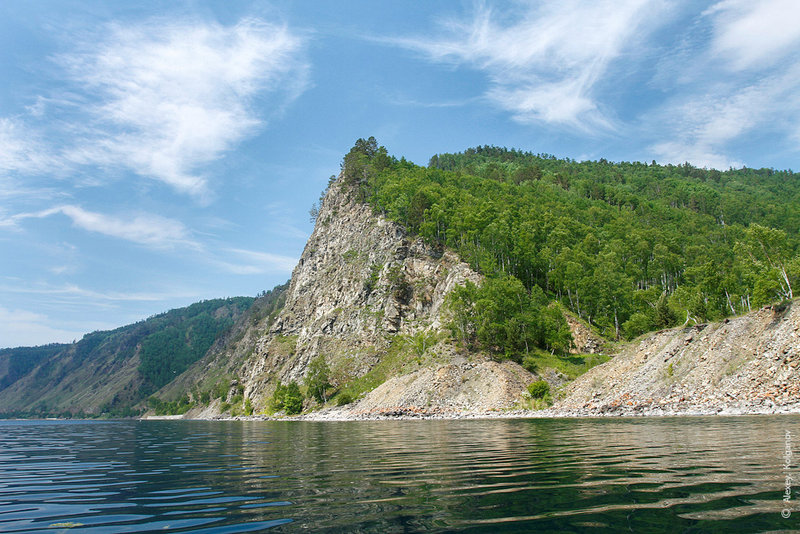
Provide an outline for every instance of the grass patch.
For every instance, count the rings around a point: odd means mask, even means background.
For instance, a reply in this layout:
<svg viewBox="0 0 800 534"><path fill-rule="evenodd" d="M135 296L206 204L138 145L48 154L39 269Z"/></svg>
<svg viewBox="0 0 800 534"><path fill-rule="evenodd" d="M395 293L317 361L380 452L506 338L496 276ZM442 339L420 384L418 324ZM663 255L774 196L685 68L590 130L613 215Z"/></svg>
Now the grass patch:
<svg viewBox="0 0 800 534"><path fill-rule="evenodd" d="M377 364L366 374L350 381L341 388L337 396L345 396L355 400L384 383L389 378L403 374L401 370L408 363L414 360L412 343L408 336L394 335L384 354L382 354Z"/></svg>
<svg viewBox="0 0 800 534"><path fill-rule="evenodd" d="M549 368L554 369L572 380L585 373L593 367L608 361L610 357L604 354L558 355L545 351L533 351L523 359L523 367L532 372L540 372Z"/></svg>

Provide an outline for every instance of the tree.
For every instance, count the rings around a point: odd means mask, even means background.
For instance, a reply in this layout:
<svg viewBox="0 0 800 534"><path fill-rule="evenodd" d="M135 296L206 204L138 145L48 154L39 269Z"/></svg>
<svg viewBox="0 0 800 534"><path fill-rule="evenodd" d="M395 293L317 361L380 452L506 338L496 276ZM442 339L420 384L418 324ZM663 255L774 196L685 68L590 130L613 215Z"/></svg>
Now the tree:
<svg viewBox="0 0 800 534"><path fill-rule="evenodd" d="M737 250L746 254L761 273L759 286L774 288L776 296L783 299L793 299L793 291L789 274L789 268L791 261L791 249L788 243L786 232L778 229L764 227L758 224L751 224L746 230L746 239ZM768 298L769 291L764 291L764 297Z"/></svg>
<svg viewBox="0 0 800 534"><path fill-rule="evenodd" d="M305 379L305 383L308 395L314 397L318 402L322 403L327 402L326 390L330 387L329 379L330 371L324 355L320 354L311 360Z"/></svg>
<svg viewBox="0 0 800 534"><path fill-rule="evenodd" d="M302 412L303 404L303 396L298 385L295 381L291 381L285 388L283 398L283 407L287 415L297 414Z"/></svg>

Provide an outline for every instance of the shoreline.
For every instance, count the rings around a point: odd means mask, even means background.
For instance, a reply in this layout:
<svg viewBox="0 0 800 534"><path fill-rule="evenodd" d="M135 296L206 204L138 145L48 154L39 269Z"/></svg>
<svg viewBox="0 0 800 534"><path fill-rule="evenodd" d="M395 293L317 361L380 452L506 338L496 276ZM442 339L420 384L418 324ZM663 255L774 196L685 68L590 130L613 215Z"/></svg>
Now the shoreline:
<svg viewBox="0 0 800 534"><path fill-rule="evenodd" d="M800 415L800 403L786 406L745 406L721 408L703 408L695 407L678 410L658 408L645 410L641 409L577 410L566 410L549 408L541 410L520 410L477 412L432 411L414 409L400 409L366 412L357 412L332 408L295 416L256 415L246 416L183 417L182 415L162 416L142 416L138 420L243 421L298 421L321 422L378 421L441 420L536 419L590 419L621 418L636 419L641 418L702 417L717 416L724 417L784 415Z"/></svg>

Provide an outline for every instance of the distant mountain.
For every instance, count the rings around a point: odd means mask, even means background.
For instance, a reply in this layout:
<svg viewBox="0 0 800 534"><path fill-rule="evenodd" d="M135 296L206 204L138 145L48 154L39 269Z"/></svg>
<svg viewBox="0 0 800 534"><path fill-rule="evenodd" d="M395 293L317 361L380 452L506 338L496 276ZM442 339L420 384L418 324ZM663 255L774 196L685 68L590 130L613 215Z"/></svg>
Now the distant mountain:
<svg viewBox="0 0 800 534"><path fill-rule="evenodd" d="M193 363L203 357L214 342L224 335L255 301L250 296L205 301L154 316L146 320L110 331L99 331L88 334L76 343L4 349L0 350L0 416L91 416L105 414L116 416L128 416L140 413L143 399L181 374Z"/></svg>

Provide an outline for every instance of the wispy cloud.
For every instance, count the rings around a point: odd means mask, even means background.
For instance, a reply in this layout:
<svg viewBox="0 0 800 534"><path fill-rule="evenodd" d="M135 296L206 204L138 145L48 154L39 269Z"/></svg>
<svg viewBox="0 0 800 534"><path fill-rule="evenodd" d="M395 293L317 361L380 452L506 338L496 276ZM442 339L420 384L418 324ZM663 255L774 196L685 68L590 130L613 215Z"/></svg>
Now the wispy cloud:
<svg viewBox="0 0 800 534"><path fill-rule="evenodd" d="M71 45L74 51L53 58L65 77L61 93L38 97L27 111L35 126L30 126L15 118L0 118L0 190L10 190L10 174L76 173L85 167L116 172L126 170L161 182L204 203L214 196L203 167L222 157L244 139L252 135L307 88L309 66L304 54L305 38L283 26L248 18L232 26L206 22L176 23L158 20L136 25L113 25L81 36ZM258 97L258 111L252 103Z"/></svg>
<svg viewBox="0 0 800 534"><path fill-rule="evenodd" d="M794 23L800 16L800 4L778 0L751 2L725 0L717 3L703 13L700 19L711 27L711 41L707 48L694 56L684 69L701 74L681 81L677 94L644 120L659 125L660 140L649 147L659 159L679 163L686 161L696 165L723 169L742 166L746 161L728 155L730 145L748 134L773 135L790 143L800 141L800 65L800 29Z"/></svg>
<svg viewBox="0 0 800 534"><path fill-rule="evenodd" d="M750 0L726 0L717 3L704 13L713 18L714 36L712 46L713 54L728 62L728 66L733 70L760 69L772 66L788 55L793 55L796 60L797 47L800 42L800 4L795 0L764 0L757 2Z"/></svg>
<svg viewBox="0 0 800 534"><path fill-rule="evenodd" d="M120 292L116 291L106 292L93 290L73 284L54 285L50 284L37 284L31 285L15 284L13 285L0 285L0 291L33 295L46 295L79 299L84 303L87 299L96 302L160 302L180 298L197 298L197 294L192 292Z"/></svg>
<svg viewBox="0 0 800 534"><path fill-rule="evenodd" d="M46 152L41 149L36 142L32 140L19 121L8 118L0 118L0 181L7 172L40 172L47 167L47 161Z"/></svg>
<svg viewBox="0 0 800 534"><path fill-rule="evenodd" d="M125 240L149 247L161 249L179 246L200 249L200 245L190 237L190 231L179 221L152 214L139 214L126 218L122 218L96 212L89 211L74 205L64 205L37 212L16 214L0 221L0 226L12 227L18 225L19 221L32 218L42 218L58 215L63 215L71 219L74 226L87 231Z"/></svg>
<svg viewBox="0 0 800 534"><path fill-rule="evenodd" d="M277 108L299 95L306 87L308 66L302 58L303 40L285 27L250 19L231 26L209 23L177 24L159 21L132 27L112 26L95 42L79 44L85 51L60 56L56 59L80 88L94 120L77 145L65 151L64 158L74 163L127 168L141 175L161 181L181 192L203 199L209 194L207 179L200 171L202 166L217 159L261 125L263 119L251 109L250 102L257 93L269 92L277 96L272 107Z"/></svg>
<svg viewBox="0 0 800 534"><path fill-rule="evenodd" d="M65 343L81 338L85 332L77 330L69 330L53 327L52 319L42 314L18 309L8 309L0 306L0 348L39 345L45 340L49 342L60 342Z"/></svg>
<svg viewBox="0 0 800 534"><path fill-rule="evenodd" d="M221 260L217 262L222 268L233 274L241 274L245 275L254 274L281 273L291 273L297 263L298 258L268 253L259 252L242 249L231 248L225 251L231 256L226 260Z"/></svg>
<svg viewBox="0 0 800 534"><path fill-rule="evenodd" d="M387 42L421 52L433 61L467 66L486 72L490 85L485 95L490 102L509 112L520 122L541 122L580 128L584 131L613 128L613 119L602 108L595 94L595 86L608 72L610 65L623 53L631 54L649 28L647 23L657 21L664 8L661 2L640 0L588 2L574 1L518 3L501 15L485 5L478 5L468 20L451 19L444 22L442 36L392 39Z"/></svg>

